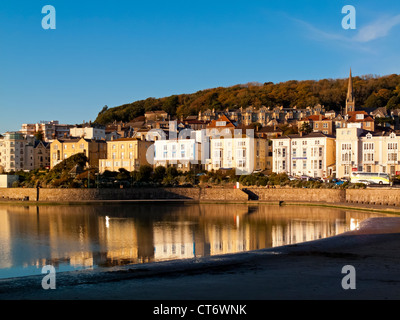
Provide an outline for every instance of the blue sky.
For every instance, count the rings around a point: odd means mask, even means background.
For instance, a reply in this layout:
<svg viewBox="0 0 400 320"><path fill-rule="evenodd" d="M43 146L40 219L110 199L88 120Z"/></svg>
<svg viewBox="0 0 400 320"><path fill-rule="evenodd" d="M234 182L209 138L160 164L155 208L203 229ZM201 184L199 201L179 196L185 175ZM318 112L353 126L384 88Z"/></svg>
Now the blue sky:
<svg viewBox="0 0 400 320"><path fill-rule="evenodd" d="M94 119L105 104L111 107L150 97L160 97L196 91L219 86L227 86L254 81L262 82L347 77L351 66L354 75L400 73L400 1L319 0L241 1L232 0L174 1L138 1L12 0L5 0L0 2L0 132L19 130L22 123L33 123L43 120L58 120L62 123L77 123ZM44 30L41 26L43 5L53 5L56 10L56 30ZM356 8L356 30L343 30L342 25L342 7L349 4Z"/></svg>

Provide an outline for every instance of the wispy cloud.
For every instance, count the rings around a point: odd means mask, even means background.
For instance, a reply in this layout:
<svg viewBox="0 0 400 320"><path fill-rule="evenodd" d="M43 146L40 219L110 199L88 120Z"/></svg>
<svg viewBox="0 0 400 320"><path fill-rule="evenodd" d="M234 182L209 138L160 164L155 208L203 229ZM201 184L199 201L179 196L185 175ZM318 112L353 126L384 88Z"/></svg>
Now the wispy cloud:
<svg viewBox="0 0 400 320"><path fill-rule="evenodd" d="M395 16L387 18L381 18L361 28L356 35L353 40L360 42L367 42L372 41L376 39L386 37L392 29L400 23L400 14Z"/></svg>
<svg viewBox="0 0 400 320"><path fill-rule="evenodd" d="M350 44L350 43L354 44L356 42L362 44L366 44L372 41L377 39L386 37L390 32L393 28L400 24L400 14L395 16L387 17L381 17L374 21L355 30L356 34L352 33L351 32L351 36L347 36L343 33L339 33L329 32L323 30L305 21L294 18L290 18L295 22L302 25L308 29L309 35L314 39L322 41L326 40L331 41L340 41L344 45ZM365 50L368 48L360 46L360 48Z"/></svg>

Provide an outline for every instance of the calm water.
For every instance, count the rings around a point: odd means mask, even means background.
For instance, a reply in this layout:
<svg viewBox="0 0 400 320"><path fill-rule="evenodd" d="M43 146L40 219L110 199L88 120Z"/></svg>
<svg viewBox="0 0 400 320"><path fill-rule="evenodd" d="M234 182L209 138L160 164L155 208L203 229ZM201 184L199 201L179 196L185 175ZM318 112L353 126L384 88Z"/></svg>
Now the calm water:
<svg viewBox="0 0 400 320"><path fill-rule="evenodd" d="M55 266L57 271L63 271L158 261L163 260L189 258L237 252L279 246L323 238L354 229L363 220L369 217L384 215L314 207L276 206L262 205L258 206L231 204L167 204L138 204L91 206L44 206L40 207L0 206L0 278L41 274L41 268L48 264Z"/></svg>

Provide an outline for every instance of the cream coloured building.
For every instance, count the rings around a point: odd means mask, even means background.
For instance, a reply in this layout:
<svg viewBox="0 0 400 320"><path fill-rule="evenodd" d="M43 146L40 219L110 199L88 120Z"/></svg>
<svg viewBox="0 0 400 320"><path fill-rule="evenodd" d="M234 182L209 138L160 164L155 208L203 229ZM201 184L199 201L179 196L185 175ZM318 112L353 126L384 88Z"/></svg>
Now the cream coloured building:
<svg viewBox="0 0 400 320"><path fill-rule="evenodd" d="M152 141L141 140L133 138L120 138L120 139L109 141L107 141L107 153L105 158L99 160L99 169L100 173L101 173L107 170L110 171L117 171L121 168L131 171L138 170L141 165L148 165L150 164L147 160L146 154L148 149L153 143Z"/></svg>
<svg viewBox="0 0 400 320"><path fill-rule="evenodd" d="M61 124L56 119L51 121L41 121L40 123L30 124L22 124L20 132L25 136L33 135L39 132L42 132L44 141L47 142L57 138L65 138L69 136L69 131L72 125L65 124Z"/></svg>
<svg viewBox="0 0 400 320"><path fill-rule="evenodd" d="M337 128L336 133L336 177L340 178L345 177L350 177L351 171L363 171L359 166L362 157L360 145L360 137L363 132L361 128L354 127L352 128Z"/></svg>
<svg viewBox="0 0 400 320"><path fill-rule="evenodd" d="M268 140L263 138L255 138L248 135L241 134L239 135L214 138L210 137L210 157L207 161L206 166L207 171L223 169L236 169L237 174L250 174L256 170L267 170L268 150Z"/></svg>
<svg viewBox="0 0 400 320"><path fill-rule="evenodd" d="M0 140L0 166L2 170L6 172L23 170L25 171L34 170L34 138L29 136L25 137L22 133L18 132L6 132Z"/></svg>
<svg viewBox="0 0 400 320"><path fill-rule="evenodd" d="M188 171L201 165L201 144L194 139L176 139L172 140L158 140L154 142L154 166L165 166L163 167L173 166L182 171Z"/></svg>
<svg viewBox="0 0 400 320"><path fill-rule="evenodd" d="M400 135L393 132L373 132L365 131L359 128L343 128L337 130L336 144L337 148L337 157L336 161L337 177L350 177L351 171L358 171L380 173L387 173L394 175L400 171L399 153L400 139Z"/></svg>
<svg viewBox="0 0 400 320"><path fill-rule="evenodd" d="M69 132L70 137L82 137L88 139L100 140L104 139L105 141L106 137L105 128L97 127L91 127L87 126L89 127L76 127L70 128L70 134Z"/></svg>
<svg viewBox="0 0 400 320"><path fill-rule="evenodd" d="M95 168L99 166L99 160L106 158L107 154L107 148L106 141L102 140L92 140L81 138L75 139L57 139L53 141L50 145L50 170L59 163L73 155L80 153L84 153L88 159L89 165L90 167Z"/></svg>
<svg viewBox="0 0 400 320"><path fill-rule="evenodd" d="M335 137L318 132L314 132L307 135L296 134L283 136L273 140L273 167L272 171L276 173L287 173L288 175L317 177L321 178L328 177L333 175L333 168L336 160Z"/></svg>

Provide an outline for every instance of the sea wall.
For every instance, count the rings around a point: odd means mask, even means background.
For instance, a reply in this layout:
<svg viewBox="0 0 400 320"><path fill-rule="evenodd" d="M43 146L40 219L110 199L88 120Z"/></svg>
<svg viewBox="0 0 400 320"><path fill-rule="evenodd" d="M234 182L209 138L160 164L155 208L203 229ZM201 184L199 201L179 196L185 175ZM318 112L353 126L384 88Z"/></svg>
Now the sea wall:
<svg viewBox="0 0 400 320"><path fill-rule="evenodd" d="M39 190L31 188L13 188L5 189L0 189L0 200L23 200L26 196L31 201L54 202L80 201L97 200L140 200L163 199L182 199L202 201L248 201L248 195L241 190L237 189L213 188L137 188L115 189L110 188L90 189L72 189L40 188Z"/></svg>
<svg viewBox="0 0 400 320"><path fill-rule="evenodd" d="M254 200L267 201L300 201L319 202L338 203L342 203L346 201L346 192L349 190L343 189L323 189L301 188L278 188L274 189L258 188L249 188L244 190L249 194L249 198Z"/></svg>
<svg viewBox="0 0 400 320"><path fill-rule="evenodd" d="M346 202L351 203L355 203L375 205L398 206L400 206L400 189L381 188L379 189L363 189L365 190L350 189L346 190Z"/></svg>
<svg viewBox="0 0 400 320"><path fill-rule="evenodd" d="M400 206L400 189L380 188L368 189L319 189L283 188L269 189L268 188L254 188L237 189L229 188L142 188L110 189L48 189L42 188L38 190L34 188L0 188L0 200L23 200L49 202L65 202L99 200L128 200L175 199L201 201L242 201L253 200L277 202L279 201L296 202L352 203L392 206Z"/></svg>

